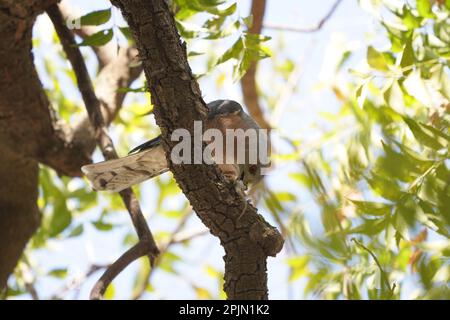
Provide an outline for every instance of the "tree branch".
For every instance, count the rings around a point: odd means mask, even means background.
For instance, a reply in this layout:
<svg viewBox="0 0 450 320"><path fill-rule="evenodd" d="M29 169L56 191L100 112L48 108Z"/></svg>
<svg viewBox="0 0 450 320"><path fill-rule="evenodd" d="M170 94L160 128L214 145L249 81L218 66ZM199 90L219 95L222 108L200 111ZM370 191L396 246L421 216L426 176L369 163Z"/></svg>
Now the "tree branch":
<svg viewBox="0 0 450 320"><path fill-rule="evenodd" d="M74 295L73 300L77 300L80 290L80 288L85 281L99 270L108 268L112 264L101 265L93 264L89 266L86 272L82 274L75 277L53 293L47 300L59 300L64 299L65 295L70 291L75 290L75 294Z"/></svg>
<svg viewBox="0 0 450 320"><path fill-rule="evenodd" d="M96 55L99 62L99 73L96 80L96 94L101 103L101 111L107 127L114 119L121 108L126 94L127 93L118 89L129 87L139 76L142 72L142 65L137 62L137 50L135 47L123 48L117 48L117 45L111 41L102 46L92 48ZM95 148L96 144L95 135L88 116L86 116L75 125L73 137L73 141L83 145L87 153L91 154ZM72 20L81 16L80 12L70 6L67 1L62 1L59 7L65 21ZM73 29L72 32L82 38L86 38L100 30L96 27L92 26L82 26L78 29Z"/></svg>
<svg viewBox="0 0 450 320"><path fill-rule="evenodd" d="M319 31L332 16L335 12L339 5L341 4L342 0L336 0L336 1L332 6L325 16L318 22L316 26L307 28L300 28L278 25L264 24L264 28L267 29L282 31L294 32L303 33L311 33Z"/></svg>
<svg viewBox="0 0 450 320"><path fill-rule="evenodd" d="M120 110L122 106L126 93L118 89L129 87L139 76L142 72L142 65L137 62L137 50L135 47L123 48L117 48L117 45L111 41L102 46L92 48L96 55L99 62L99 73L96 80L96 94L101 104L101 111L107 127L113 121ZM87 153L91 154L96 147L95 133L88 116L86 116L75 125L73 137L73 141L83 146ZM62 1L59 7L64 20L72 20L81 16L80 12L70 6L67 1ZM75 35L86 38L100 30L96 26L81 26L80 28L71 30Z"/></svg>
<svg viewBox="0 0 450 320"><path fill-rule="evenodd" d="M156 269L160 263L164 255L168 250L175 242L175 238L177 235L185 225L192 213L192 208L188 207L184 215L180 220L177 226L174 230L168 242L164 244L160 244L160 254L152 267L145 276L145 280L142 284L139 289L134 292L132 298L133 300L137 300L141 298L150 282L151 277Z"/></svg>
<svg viewBox="0 0 450 320"><path fill-rule="evenodd" d="M7 280L10 274L14 269L28 241L40 225L41 215L37 206L38 190L38 182L39 170L37 162L15 154L1 144L0 145L1 150L0 155L0 231L0 293L6 286Z"/></svg>
<svg viewBox="0 0 450 320"><path fill-rule="evenodd" d="M126 93L118 89L128 87L138 78L142 71L142 65L136 65L132 66L132 62L136 60L137 56L137 48L120 48L117 57L102 68L96 80L96 93L101 105L102 114L106 127L113 121L122 107ZM95 137L95 133L88 116L76 124L74 130L73 141L81 145L90 153L95 149L96 142Z"/></svg>
<svg viewBox="0 0 450 320"><path fill-rule="evenodd" d="M186 47L181 41L172 16L164 0L112 0L112 3L120 8L132 31L139 50L150 91L156 120L161 129L166 156L173 175L199 217L210 230L212 234L218 236L225 251L225 284L224 289L230 299L268 299L266 264L267 256L274 256L281 250L284 241L278 231L267 223L257 212L255 208L247 203L236 191L234 186L228 183L215 165L199 165L173 164L170 160L170 151L176 143L169 138L175 129L183 128L193 132L194 120L203 120L207 114L207 107L201 96L200 90L187 62ZM238 220L245 207L246 213Z"/></svg>
<svg viewBox="0 0 450 320"><path fill-rule="evenodd" d="M46 11L53 23L64 50L73 68L77 79L77 83L88 113L91 124L94 129L95 137L105 159L109 160L117 158L117 154L114 148L113 143L107 133L105 121L101 112L100 103L96 95L83 58L79 49L76 45L73 35L64 22L64 19L57 5L53 5ZM136 253L140 253L144 248L152 265L159 252L149 228L141 211L138 201L131 188L127 188L119 193L129 213L139 238L139 242L134 249L131 250L112 264L111 269L107 269L104 275L101 279L101 284L110 284L104 279L112 281L111 275L116 276L119 266L127 267L122 263L126 262L131 263L127 259L134 257ZM104 288L99 283L94 289ZM104 292L105 288L98 292ZM136 259L143 255L141 253Z"/></svg>
<svg viewBox="0 0 450 320"><path fill-rule="evenodd" d="M359 247L364 250L372 257L380 271L382 281L386 287L389 293L389 299L393 296L396 285L395 282L391 287L388 276L384 270L383 269L379 261L374 253L368 248L355 238L351 238L351 242L352 241Z"/></svg>
<svg viewBox="0 0 450 320"><path fill-rule="evenodd" d="M5 0L0 2L0 88L0 164L0 231L0 291L6 287L6 281L16 265L28 241L39 226L41 217L37 204L38 192L39 161L52 167L61 174L76 176L81 175L80 166L90 162L90 156L84 153L82 148L71 141L71 130L67 125L57 120L42 87L33 63L32 46L32 30L36 17L49 5L57 2L57 0Z"/></svg>
<svg viewBox="0 0 450 320"><path fill-rule="evenodd" d="M115 278L119 274L130 264L136 260L146 255L154 250L154 243L150 241L139 241L138 243L127 251L118 259L110 265L101 277L96 283L91 291L90 296L90 300L98 300L102 298L106 290L109 285Z"/></svg>
<svg viewBox="0 0 450 320"><path fill-rule="evenodd" d="M2 35L0 42L0 68L2 76L0 78L0 148L5 151L0 156L3 167L0 177L0 181L9 181L16 188L9 188L8 197L0 200L0 224L6 232L0 233L3 245L0 249L0 261L9 261L0 264L0 289L6 285L6 279L13 269L25 245L39 225L40 215L36 205L38 185L38 162L48 165L57 171L59 175L81 176L80 166L91 162L91 154L95 147L94 133L87 117L79 123L74 131L69 125L58 119L44 92L33 63L31 36L36 16L57 0L6 0L0 2L0 31ZM116 58L110 61L102 70L98 78L97 86L103 112L107 124L111 122L121 107L125 94L116 90L121 87L128 87L140 74L142 67L130 67L131 62L135 59L137 50L133 48L120 50ZM23 194L33 195L28 202L23 200ZM18 179L19 176L28 177L28 180Z"/></svg>
<svg viewBox="0 0 450 320"><path fill-rule="evenodd" d="M0 31L2 35L0 48L0 68L2 76L0 78L0 141L15 153L34 159L53 168L60 174L71 176L81 176L80 166L90 162L90 155L84 152L83 148L71 141L73 133L69 126L58 119L49 103L35 69L31 52L31 45L32 29L36 16L40 11L31 11L28 17L25 13L32 9L26 6L28 4L38 6L37 1L12 1L9 7L4 7L6 2L2 2L0 13Z"/></svg>
<svg viewBox="0 0 450 320"><path fill-rule="evenodd" d="M253 62L241 80L241 87L244 101L250 114L263 129L270 129L270 124L265 118L259 100L259 95L257 89L256 77L257 67L257 62ZM266 4L266 0L252 0L251 13L253 17L253 23L247 32L254 34L259 34L261 33Z"/></svg>
<svg viewBox="0 0 450 320"><path fill-rule="evenodd" d="M99 70L101 70L107 65L113 61L116 57L117 48L117 44L111 41L106 44L102 46L98 46L92 48L97 57L99 64ZM59 6L60 9L63 16L66 21L68 20L70 21L79 18L81 14L80 10L69 5L68 1L62 1ZM101 30L94 26L80 26L82 27L73 29L73 32L78 36L84 39Z"/></svg>

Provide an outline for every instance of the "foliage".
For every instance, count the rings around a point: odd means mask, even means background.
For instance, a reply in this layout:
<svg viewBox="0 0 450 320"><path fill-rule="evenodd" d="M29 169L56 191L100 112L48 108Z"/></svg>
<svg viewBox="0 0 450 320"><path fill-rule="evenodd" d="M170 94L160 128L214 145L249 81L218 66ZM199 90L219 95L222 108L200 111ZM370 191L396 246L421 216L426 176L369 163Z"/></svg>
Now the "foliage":
<svg viewBox="0 0 450 320"><path fill-rule="evenodd" d="M276 145L278 153L274 158L283 170L273 172L259 191L258 209L275 221L287 239L283 267L290 271L284 286L303 298L349 299L450 298L449 228L450 222L450 161L449 157L450 127L450 2L441 0L394 1L390 0L361 0L360 5L373 15L382 30L385 47L367 43L363 67L357 66L352 49L332 48L335 54L334 79L320 90L334 93L337 110L320 112L317 122L326 124L313 141L283 132L283 121L279 125L280 138ZM280 101L300 63L285 55L282 40L245 32L253 18L239 16L237 3L218 0L171 0L170 6L174 13L180 34L187 44L190 62L201 60L209 77L217 76L218 93L225 77L242 78L251 63L272 56L264 61L266 67L264 74L259 76L261 85L260 100L267 108L267 116L276 120ZM40 195L38 204L43 214L42 226L28 247L9 284L7 297L29 294L34 284L57 280L59 284L70 283L74 273L69 265L45 265L36 259L38 252L47 252L56 244L67 245L71 241L86 241L92 233L123 238L124 248L136 244L136 237L117 195L92 193L84 180L59 177L45 166L40 171ZM152 269L142 258L130 278L132 298L148 294L159 298L157 277L183 279L198 299L223 298L223 271L209 264L198 268L213 285L206 285L194 276L179 271L182 266L191 263L194 237L175 241L182 231L190 228L191 216L187 202L173 179L166 175L141 188L146 212L152 212L150 225L159 244L168 245L156 268ZM126 154L128 148L156 135L157 129L144 114L148 114L149 102L144 81L140 78L137 89L121 88L130 96L111 128L120 154ZM72 93L75 87L73 74L62 61L63 55L57 50L58 60L46 55L37 56L43 61L40 73L50 88L47 92L63 121L74 122L82 115L81 103ZM80 18L81 25L97 26L100 31L78 42L83 47L101 46L111 41L132 42L131 29L114 17L118 15L113 7L88 13ZM192 50L198 42L206 43L207 51ZM53 293L52 298L69 297L64 290ZM107 290L107 298L115 298L116 286ZM219 68L229 71L217 75ZM209 239L202 237L199 242L206 243ZM264 87L267 78L274 79ZM268 277L279 277L274 272ZM90 51L87 61L93 57Z"/></svg>
<svg viewBox="0 0 450 320"><path fill-rule="evenodd" d="M296 239L308 246L307 253L290 260L293 278L306 277L305 294L312 294L328 299L347 298L392 299L409 297L422 298L450 298L448 284L450 267L449 258L450 189L449 152L450 97L449 60L449 3L417 1L415 8L407 3L391 1L369 1L373 13L387 12L378 18L390 43L390 49L380 50L369 45L367 49L367 70L349 70L358 77L344 87L336 83L331 86L342 105L338 115L327 114L327 119L336 124L345 123L354 129L352 134L335 147L339 157L324 156L325 146L305 156L299 147L295 151L302 160L303 172L291 175L292 179L310 192L320 208L323 232L311 234L307 217L300 211L292 215L289 224ZM403 290L414 276L420 285L413 297ZM340 129L324 135L323 143L341 133ZM343 93L355 92L354 96Z"/></svg>

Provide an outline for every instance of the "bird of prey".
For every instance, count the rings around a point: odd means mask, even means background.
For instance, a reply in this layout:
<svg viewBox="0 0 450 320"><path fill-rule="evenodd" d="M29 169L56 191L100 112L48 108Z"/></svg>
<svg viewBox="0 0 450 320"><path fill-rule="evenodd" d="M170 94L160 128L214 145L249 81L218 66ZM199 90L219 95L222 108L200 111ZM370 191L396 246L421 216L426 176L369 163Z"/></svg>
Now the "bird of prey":
<svg viewBox="0 0 450 320"><path fill-rule="evenodd" d="M229 182L240 184L245 188L250 184L254 184L261 179L261 163L258 158L256 162L250 162L249 152L252 148L251 141L246 140L234 143L233 150L227 150L226 135L237 129L244 131L249 129L254 130L258 133L262 130L256 122L249 115L245 113L241 105L235 101L229 100L217 100L207 104L209 110L205 125L206 129L217 129L223 134L224 144L222 159L228 159L230 153L233 160L218 164L219 168ZM81 169L90 181L95 190L107 190L117 192L121 191L131 186L152 178L168 171L168 165L161 142L161 135L131 150L128 156L121 158L83 166ZM270 149L265 135L257 135L256 147L266 146ZM245 160L239 162L237 158L237 148L244 148Z"/></svg>

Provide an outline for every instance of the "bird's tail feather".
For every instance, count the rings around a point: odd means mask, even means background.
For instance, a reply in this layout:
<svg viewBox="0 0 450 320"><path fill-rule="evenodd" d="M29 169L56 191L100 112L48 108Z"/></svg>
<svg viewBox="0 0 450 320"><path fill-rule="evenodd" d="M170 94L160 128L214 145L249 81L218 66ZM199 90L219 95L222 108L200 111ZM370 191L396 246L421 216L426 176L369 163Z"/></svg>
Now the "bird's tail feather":
<svg viewBox="0 0 450 320"><path fill-rule="evenodd" d="M129 187L168 171L167 164L162 146L158 145L150 149L146 150L121 158L88 165L81 167L82 171L90 181L95 190L107 190L115 192L121 191Z"/></svg>

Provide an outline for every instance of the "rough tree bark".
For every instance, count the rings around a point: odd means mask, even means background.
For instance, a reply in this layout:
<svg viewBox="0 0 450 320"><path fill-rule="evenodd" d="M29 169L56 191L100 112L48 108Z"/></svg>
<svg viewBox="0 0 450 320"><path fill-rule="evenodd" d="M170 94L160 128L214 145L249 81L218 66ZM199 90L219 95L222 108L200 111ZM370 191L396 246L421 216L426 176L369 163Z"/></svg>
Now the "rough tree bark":
<svg viewBox="0 0 450 320"><path fill-rule="evenodd" d="M90 161L81 153L76 151L77 147L66 140L67 128L53 120L50 107L34 68L31 52L31 37L32 27L36 17L47 6L57 1L0 1L0 32L2 36L0 50L0 180L0 290L5 286L8 276L12 271L29 239L39 226L40 214L36 204L38 192L38 160L59 168L61 172L71 174L79 170L79 165Z"/></svg>
<svg viewBox="0 0 450 320"><path fill-rule="evenodd" d="M0 291L5 287L8 276L12 272L28 241L39 226L40 214L36 202L38 195L38 182L39 162L48 165L60 174L76 177L81 175L80 166L91 162L91 154L95 146L95 137L86 118L73 128L58 119L50 105L34 67L32 51L32 29L37 16L58 0L0 0L0 77L0 234ZM101 69L97 81L97 92L107 124L111 122L122 105L124 94L116 91L121 87L126 87L137 78L142 69L141 67L129 68L130 62L135 58L136 48L120 49L117 55L102 55Z"/></svg>
<svg viewBox="0 0 450 320"><path fill-rule="evenodd" d="M80 175L80 165L89 162L89 156L83 152L82 148L71 141L71 129L65 124L57 120L43 89L34 66L31 50L32 29L36 16L47 6L58 1L23 1L3 1L0 5L0 31L2 35L0 50L0 143L17 154L21 154L31 157L56 169L59 173L74 176Z"/></svg>
<svg viewBox="0 0 450 320"><path fill-rule="evenodd" d="M107 133L105 117L102 111L102 102L97 96L85 62L81 52L77 46L73 33L66 25L64 17L58 5L53 5L46 11L52 21L66 55L71 64L75 74L79 91L85 104L86 109L92 130L96 141L105 159L110 160L117 159L118 156L113 144L112 140ZM152 267L159 253L157 245L143 215L137 198L131 188L128 188L119 192L123 202L129 213L139 239L138 243L128 250L105 270L105 272L96 284L91 292L90 299L101 299L111 281L127 266L133 261L146 254Z"/></svg>
<svg viewBox="0 0 450 320"><path fill-rule="evenodd" d="M0 146L3 150L0 153L0 177L2 177L0 185L0 289L3 288L9 275L14 268L21 255L24 248L28 241L40 225L40 213L37 206L38 188L38 174L39 170L37 162L31 159L25 159ZM28 197L18 196L24 194Z"/></svg>
<svg viewBox="0 0 450 320"><path fill-rule="evenodd" d="M74 129L57 119L43 90L33 64L31 33L36 16L59 0L0 0L0 74L0 145L2 149L0 175L2 183L0 187L0 249L0 288L4 287L28 240L39 226L40 216L36 203L38 192L38 162L47 164L61 174L80 177L80 166L89 162L94 139L82 122ZM236 221L246 203L225 180L215 166L172 166L170 166L177 180L202 220L220 240L225 249L225 289L230 299L245 298L262 299L267 297L266 257L276 255L281 249L283 240L277 231L263 220L250 205L241 220ZM193 120L203 118L206 113L205 105L187 63L185 49L181 44L172 18L163 1L148 2L142 1L114 1L121 6L137 38L156 108L155 113L165 138L165 146L168 151L172 146L167 138L174 129L180 127L191 129ZM125 69L131 59L130 51L120 53L114 68L105 62L107 55L98 55L104 76L99 75L97 86L105 117L108 123L120 107L123 97L114 89L125 86L135 79L140 70ZM25 200L23 194L30 195Z"/></svg>
<svg viewBox="0 0 450 320"><path fill-rule="evenodd" d="M170 151L176 142L170 141L170 135L176 128L184 128L192 132L194 120L203 120L207 112L206 105L201 96L201 92L188 64L185 44L181 42L172 14L164 0L111 0L113 4L120 8L132 31L136 41L151 94L152 101L155 106L154 112L157 123L161 128L164 146L171 170L177 182L200 218L214 236L218 236L225 251L225 282L224 289L229 299L268 299L266 261L268 256L275 256L281 249L284 242L279 232L262 218L253 206L249 205L241 219L237 219L246 206L246 202L224 178L215 165L176 165L170 162Z"/></svg>

